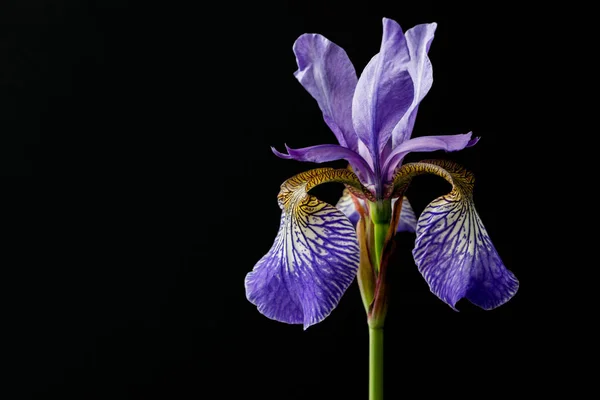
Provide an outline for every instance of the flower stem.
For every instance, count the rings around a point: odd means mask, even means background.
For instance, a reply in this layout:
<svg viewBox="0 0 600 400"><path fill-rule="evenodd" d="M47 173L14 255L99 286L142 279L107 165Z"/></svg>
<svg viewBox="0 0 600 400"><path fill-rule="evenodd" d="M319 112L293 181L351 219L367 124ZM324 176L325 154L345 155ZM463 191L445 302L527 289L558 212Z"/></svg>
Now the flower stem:
<svg viewBox="0 0 600 400"><path fill-rule="evenodd" d="M383 400L383 328L369 328L369 400Z"/></svg>
<svg viewBox="0 0 600 400"><path fill-rule="evenodd" d="M387 199L369 203L370 215L374 230L373 241L375 257L374 265L376 282L374 298L369 308L368 314L369 334L369 400L383 400L383 324L387 307L385 292L386 283L385 271L382 267L382 257L391 223L392 219L392 213L391 200Z"/></svg>
<svg viewBox="0 0 600 400"><path fill-rule="evenodd" d="M385 242L385 238L389 229L390 223L374 223L374 236L375 255L376 259L375 264L375 269L378 274L380 267L383 249Z"/></svg>

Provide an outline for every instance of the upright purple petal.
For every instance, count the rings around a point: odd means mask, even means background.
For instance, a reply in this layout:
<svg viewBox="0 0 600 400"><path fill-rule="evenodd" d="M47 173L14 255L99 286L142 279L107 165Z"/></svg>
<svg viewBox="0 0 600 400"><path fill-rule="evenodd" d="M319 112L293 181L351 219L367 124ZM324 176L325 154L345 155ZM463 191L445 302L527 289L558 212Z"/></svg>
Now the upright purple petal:
<svg viewBox="0 0 600 400"><path fill-rule="evenodd" d="M380 52L372 58L363 71L358 81L352 104L352 115L355 131L359 139L365 143L374 160L375 170L379 167L379 154L390 138L393 129L403 116L413 101L414 91L413 84L407 66L410 60L409 50L402 29L395 21L383 18L383 34Z"/></svg>
<svg viewBox="0 0 600 400"><path fill-rule="evenodd" d="M497 307L508 301L517 291L519 284L514 274L505 267L492 243L486 230L471 201L465 199L460 200L453 196L442 196L428 205L419 218L417 229L417 236L413 253L416 265L429 285L432 292L454 309L458 300L465 297L477 306L487 310Z"/></svg>
<svg viewBox="0 0 600 400"><path fill-rule="evenodd" d="M335 308L344 292L353 281L359 266L360 252L355 231L350 221L336 208L306 193L306 189L317 184L353 175L347 170L334 170L327 167L304 172L289 179L282 185L278 198L282 213L280 227L274 243L269 252L258 261L252 272L248 273L245 280L246 295L249 301L256 305L260 312L271 319L292 324L303 324L305 329L321 321Z"/></svg>
<svg viewBox="0 0 600 400"><path fill-rule="evenodd" d="M474 145L479 141L479 136L471 140L472 132L466 134L431 136L426 136L410 139L402 143L391 152L384 164L382 170L387 180L391 180L395 170L401 160L410 152L428 152L440 150L451 151L457 151Z"/></svg>
<svg viewBox="0 0 600 400"><path fill-rule="evenodd" d="M414 98L410 107L399 122L394 128L392 135L392 148L396 147L403 142L410 139L416 117L419 104L431 88L433 81L432 65L427 54L434 36L437 25L436 23L418 25L408 30L405 34L411 61L408 65L408 71L414 84Z"/></svg>
<svg viewBox="0 0 600 400"><path fill-rule="evenodd" d="M314 97L323 113L324 120L333 132L341 145L356 151L357 147L357 138L352 123L352 100L357 82L357 78L355 70L345 51L340 47L319 34L303 34L294 42L293 50L296 56L298 68L294 75L307 91Z"/></svg>
<svg viewBox="0 0 600 400"><path fill-rule="evenodd" d="M319 163L344 159L348 161L352 167L354 172L358 175L361 181L364 185L371 184L374 180L373 172L370 167L364 159L357 153L345 147L331 144L327 144L298 149L292 149L286 146L288 153L287 155L280 152L273 148L271 149L278 157L286 159L292 159L300 161Z"/></svg>

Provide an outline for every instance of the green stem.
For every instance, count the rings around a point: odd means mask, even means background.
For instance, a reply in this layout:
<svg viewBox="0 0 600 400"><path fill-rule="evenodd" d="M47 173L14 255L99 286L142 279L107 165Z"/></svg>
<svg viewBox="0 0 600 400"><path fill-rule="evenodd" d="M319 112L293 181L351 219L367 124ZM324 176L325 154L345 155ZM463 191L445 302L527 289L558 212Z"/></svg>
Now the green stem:
<svg viewBox="0 0 600 400"><path fill-rule="evenodd" d="M383 328L369 328L369 400L383 400Z"/></svg>
<svg viewBox="0 0 600 400"><path fill-rule="evenodd" d="M371 304L368 317L369 327L369 400L383 400L383 321L385 317L385 305L386 298L381 291L385 288L385 275L381 273L381 269L382 255L384 248L388 231L390 227L392 216L391 200L388 199L375 202L369 204L370 214L374 230L374 236L373 241L376 259L374 264L376 281L376 291L374 300L375 304Z"/></svg>
<svg viewBox="0 0 600 400"><path fill-rule="evenodd" d="M379 273L380 266L382 253L385 242L385 238L389 229L390 223L374 223L374 238L375 254L376 258L375 267L376 272Z"/></svg>

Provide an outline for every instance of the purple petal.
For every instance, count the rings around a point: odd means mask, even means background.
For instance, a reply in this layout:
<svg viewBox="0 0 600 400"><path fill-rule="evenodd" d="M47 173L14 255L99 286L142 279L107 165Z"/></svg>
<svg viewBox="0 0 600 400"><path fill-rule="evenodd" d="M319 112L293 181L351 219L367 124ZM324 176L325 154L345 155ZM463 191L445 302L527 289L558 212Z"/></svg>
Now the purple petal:
<svg viewBox="0 0 600 400"><path fill-rule="evenodd" d="M275 147L271 146L271 149L274 154L278 157L282 158L283 159L292 159L292 158L289 154L285 154L278 151ZM287 144L286 147L287 149Z"/></svg>
<svg viewBox="0 0 600 400"><path fill-rule="evenodd" d="M256 305L260 312L271 319L292 324L303 324L305 329L321 321L335 308L344 292L353 281L359 266L360 253L356 233L350 221L336 208L309 195L304 191L308 179L315 177L323 169L306 172L290 179L284 183L278 197L282 213L279 231L273 245L269 251L255 266L245 279L246 295L249 301Z"/></svg>
<svg viewBox="0 0 600 400"><path fill-rule="evenodd" d="M356 209L354 202L351 195L347 189L345 189L342 195L336 204L336 208L342 212L350 221L355 227L360 217L359 213ZM356 199L363 205L364 205L364 199Z"/></svg>
<svg viewBox="0 0 600 400"><path fill-rule="evenodd" d="M411 232L415 232L416 228L417 222L416 216L413 209L409 202L407 197L403 197L402 210L401 208L400 219L398 225L397 232L404 232L402 231ZM392 199L392 206L398 199L398 198Z"/></svg>
<svg viewBox="0 0 600 400"><path fill-rule="evenodd" d="M403 196L402 208L398 225L397 232L415 232L417 220L414 212L407 198ZM342 211L355 227L360 217L350 194L348 190L345 189L335 207ZM358 198L357 201L364 207L366 207L365 200ZM392 208L398 199L398 198L392 199Z"/></svg>
<svg viewBox="0 0 600 400"><path fill-rule="evenodd" d="M413 255L419 270L429 285L432 292L454 309L458 300L465 297L478 306L487 310L497 307L508 301L517 291L519 284L513 273L506 269L492 243L470 199L456 197L451 194L437 199L427 206L419 218L417 229L417 236Z"/></svg>
<svg viewBox="0 0 600 400"><path fill-rule="evenodd" d="M410 60L409 52L406 41L400 26L395 21L383 18L383 34L380 52L371 59L358 80L352 106L352 115L355 132L368 148L374 161L375 169L379 168L379 154L391 136L392 131L412 103L414 94L413 84L410 75L407 70L407 64Z"/></svg>
<svg viewBox="0 0 600 400"><path fill-rule="evenodd" d="M392 133L392 148L396 147L406 140L410 139L416 117L419 104L431 88L433 81L433 76L431 63L427 55L437 26L436 23L418 25L410 29L406 33L406 39L411 60L408 66L408 71L414 84L414 98L410 107L399 122L395 127Z"/></svg>
<svg viewBox="0 0 600 400"><path fill-rule="evenodd" d="M335 135L341 145L357 151L357 138L352 123L352 99L357 82L357 78L355 70L345 51L340 47L319 34L304 34L297 39L293 47L299 69L293 74L317 102L323 114L325 121Z"/></svg>
<svg viewBox="0 0 600 400"><path fill-rule="evenodd" d="M434 136L425 136L411 139L402 143L391 152L384 164L383 171L387 180L391 180L400 161L410 152L428 152L440 150L451 151L457 151L474 145L478 142L479 138L477 137L471 140L472 132L465 134Z"/></svg>
<svg viewBox="0 0 600 400"><path fill-rule="evenodd" d="M344 159L348 161L352 167L354 171L365 185L373 183L374 179L372 170L365 160L357 153L347 148L337 145L328 144L324 145L320 145L298 149L292 149L286 146L288 153L287 155L279 152L275 149L271 148L275 155L282 158L308 162L320 163Z"/></svg>

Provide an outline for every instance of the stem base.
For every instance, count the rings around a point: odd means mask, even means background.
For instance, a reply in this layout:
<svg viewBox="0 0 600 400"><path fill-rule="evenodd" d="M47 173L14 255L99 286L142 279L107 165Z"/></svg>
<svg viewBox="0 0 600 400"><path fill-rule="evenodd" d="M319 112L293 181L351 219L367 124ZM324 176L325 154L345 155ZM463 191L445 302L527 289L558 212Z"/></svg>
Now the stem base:
<svg viewBox="0 0 600 400"><path fill-rule="evenodd" d="M383 400L383 328L369 328L369 400Z"/></svg>

